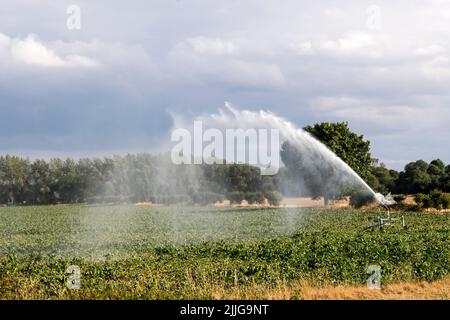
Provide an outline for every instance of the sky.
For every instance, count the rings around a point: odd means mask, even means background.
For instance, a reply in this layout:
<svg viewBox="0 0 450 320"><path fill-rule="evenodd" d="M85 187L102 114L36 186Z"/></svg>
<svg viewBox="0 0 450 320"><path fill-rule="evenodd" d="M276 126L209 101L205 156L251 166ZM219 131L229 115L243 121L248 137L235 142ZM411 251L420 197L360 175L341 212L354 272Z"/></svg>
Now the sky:
<svg viewBox="0 0 450 320"><path fill-rule="evenodd" d="M229 0L92 1L0 0L0 154L10 153L33 158L99 156L133 152L154 152L170 138L174 114L190 117L214 113L228 101L238 108L253 110L268 110L301 126L326 121L347 121L351 129L370 140L372 154L391 168L400 169L409 161L440 159L450 164L450 125L450 0L369 1Z"/></svg>

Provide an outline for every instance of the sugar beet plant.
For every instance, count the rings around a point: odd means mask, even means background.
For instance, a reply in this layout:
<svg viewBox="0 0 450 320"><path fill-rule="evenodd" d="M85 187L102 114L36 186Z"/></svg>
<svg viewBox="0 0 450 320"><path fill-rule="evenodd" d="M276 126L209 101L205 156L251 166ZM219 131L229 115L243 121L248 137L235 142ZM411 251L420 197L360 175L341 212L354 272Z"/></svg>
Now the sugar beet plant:
<svg viewBox="0 0 450 320"><path fill-rule="evenodd" d="M369 265L381 266L382 284L421 280L431 281L449 276L450 271L450 216L403 212L410 226L407 231L398 226L386 227L383 231L365 232L367 218L374 216L374 212L348 211L325 211L309 209L218 209L195 207L174 207L136 208L132 206L55 206L44 207L0 208L0 298L152 298L212 298L214 291L241 287L243 291L260 286L270 288L305 280L314 286L346 284L365 285L368 276L366 272ZM67 285L73 275L67 272L69 266L77 266L80 271L80 289L73 290Z"/></svg>

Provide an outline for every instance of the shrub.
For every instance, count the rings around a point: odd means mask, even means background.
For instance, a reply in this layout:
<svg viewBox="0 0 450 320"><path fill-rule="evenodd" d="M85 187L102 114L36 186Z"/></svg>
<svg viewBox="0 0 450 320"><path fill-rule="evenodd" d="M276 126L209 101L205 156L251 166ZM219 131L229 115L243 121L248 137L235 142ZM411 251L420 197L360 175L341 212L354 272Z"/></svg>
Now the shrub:
<svg viewBox="0 0 450 320"><path fill-rule="evenodd" d="M428 195L424 195L422 202L422 207L425 208L431 208L432 206L432 201L430 195L426 194Z"/></svg>
<svg viewBox="0 0 450 320"><path fill-rule="evenodd" d="M366 191L354 191L350 197L350 205L351 205L356 208L359 208L372 202L373 202L374 199L372 194Z"/></svg>
<svg viewBox="0 0 450 320"><path fill-rule="evenodd" d="M450 207L450 193L444 193L437 191L433 191L432 193L427 195L425 194L416 194L414 198L418 206L424 208L435 208L440 210L441 209L449 209Z"/></svg>
<svg viewBox="0 0 450 320"><path fill-rule="evenodd" d="M231 203L235 203L239 204L244 200L245 196L246 195L242 192L238 191L234 191L229 193L228 192L227 198Z"/></svg>
<svg viewBox="0 0 450 320"><path fill-rule="evenodd" d="M442 206L443 209L450 209L450 193L442 193L441 195L440 202Z"/></svg>
<svg viewBox="0 0 450 320"><path fill-rule="evenodd" d="M276 191L270 191L272 192L267 192L265 195L265 197L268 201L270 205L275 205L275 206L279 205L282 199L282 194Z"/></svg>
<svg viewBox="0 0 450 320"><path fill-rule="evenodd" d="M441 205L441 200L442 192L438 191L434 190L436 191L432 191L430 195L431 205L431 207L435 208L440 209Z"/></svg>
<svg viewBox="0 0 450 320"><path fill-rule="evenodd" d="M425 195L421 193L419 193L415 195L414 198L415 201L418 206L421 207L423 206L423 202L424 202Z"/></svg>
<svg viewBox="0 0 450 320"><path fill-rule="evenodd" d="M249 204L259 203L263 203L265 199L264 195L260 192L249 192L245 194L245 200L247 200Z"/></svg>

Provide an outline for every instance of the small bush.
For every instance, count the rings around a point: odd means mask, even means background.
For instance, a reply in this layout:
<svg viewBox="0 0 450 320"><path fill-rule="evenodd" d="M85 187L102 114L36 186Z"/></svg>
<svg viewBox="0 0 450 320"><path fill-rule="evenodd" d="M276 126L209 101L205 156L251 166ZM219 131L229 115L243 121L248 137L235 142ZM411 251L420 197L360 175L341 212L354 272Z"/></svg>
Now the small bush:
<svg viewBox="0 0 450 320"><path fill-rule="evenodd" d="M442 192L435 190L436 191L432 191L430 195L431 205L431 207L435 208L440 209L441 205L441 200Z"/></svg>
<svg viewBox="0 0 450 320"><path fill-rule="evenodd" d="M247 200L249 204L259 203L263 203L265 199L264 195L260 192L249 192L245 194L245 200Z"/></svg>
<svg viewBox="0 0 450 320"><path fill-rule="evenodd" d="M420 193L415 195L414 198L417 204L418 208L421 208L425 209L430 208L435 208L439 210L444 209L449 209L450 207L450 193L443 193L439 191L434 191L430 194L422 194Z"/></svg>
<svg viewBox="0 0 450 320"><path fill-rule="evenodd" d="M428 195L424 195L422 202L422 207L426 209L429 208L433 207L432 201L430 195L426 194Z"/></svg>
<svg viewBox="0 0 450 320"><path fill-rule="evenodd" d="M242 192L238 191L234 191L229 193L228 192L227 198L231 203L235 203L239 204L244 200L245 196L246 195Z"/></svg>
<svg viewBox="0 0 450 320"><path fill-rule="evenodd" d="M280 193L276 191L270 191L272 192L267 192L265 195L265 197L268 201L270 205L275 205L275 206L279 205L283 197L282 197L281 193Z"/></svg>
<svg viewBox="0 0 450 320"><path fill-rule="evenodd" d="M359 208L365 205L367 205L374 201L373 195L371 193L364 191L355 191L350 197L350 205L356 208Z"/></svg>
<svg viewBox="0 0 450 320"><path fill-rule="evenodd" d="M423 206L423 202L424 202L425 195L421 193L419 193L415 195L414 198L415 201L418 206L421 207Z"/></svg>
<svg viewBox="0 0 450 320"><path fill-rule="evenodd" d="M440 202L442 206L443 209L450 209L450 193L442 193L441 195Z"/></svg>

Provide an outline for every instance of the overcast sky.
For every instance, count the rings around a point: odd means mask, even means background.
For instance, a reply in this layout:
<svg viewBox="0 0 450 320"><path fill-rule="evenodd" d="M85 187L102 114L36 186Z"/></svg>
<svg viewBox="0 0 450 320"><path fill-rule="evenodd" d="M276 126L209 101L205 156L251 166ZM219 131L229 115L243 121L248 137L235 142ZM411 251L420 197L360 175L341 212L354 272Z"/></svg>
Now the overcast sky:
<svg viewBox="0 0 450 320"><path fill-rule="evenodd" d="M188 117L215 112L227 101L242 109L269 110L302 126L324 121L348 121L351 129L363 135L372 142L372 154L393 168L401 168L408 161L419 159L431 160L437 158L450 162L450 0L369 1L229 0L92 1L0 0L0 154L10 153L33 157L103 155L118 153L156 150L161 142L168 139L172 123L171 113L179 113ZM72 3L81 9L80 29L67 28L68 8Z"/></svg>

